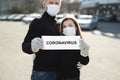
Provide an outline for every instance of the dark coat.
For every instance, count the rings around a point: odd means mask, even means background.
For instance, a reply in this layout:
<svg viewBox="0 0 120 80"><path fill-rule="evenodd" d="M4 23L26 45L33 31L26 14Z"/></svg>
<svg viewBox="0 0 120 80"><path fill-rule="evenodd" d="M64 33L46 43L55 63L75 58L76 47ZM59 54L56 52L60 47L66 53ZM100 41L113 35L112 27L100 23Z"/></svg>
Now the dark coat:
<svg viewBox="0 0 120 80"><path fill-rule="evenodd" d="M80 55L80 50L39 50L39 52L35 53L36 57L33 64L33 70L40 71L56 71L61 73L61 76L65 75L74 76L79 75L79 71L76 66L79 61L83 64L85 65L88 64L89 60L89 57L84 57ZM31 23L27 34L22 44L22 49L25 53L32 54L33 54L32 50L31 49L31 40L36 37L40 37L44 35L50 36L54 36L59 35L59 26L56 24L55 17L50 16L46 11L40 19L34 19Z"/></svg>

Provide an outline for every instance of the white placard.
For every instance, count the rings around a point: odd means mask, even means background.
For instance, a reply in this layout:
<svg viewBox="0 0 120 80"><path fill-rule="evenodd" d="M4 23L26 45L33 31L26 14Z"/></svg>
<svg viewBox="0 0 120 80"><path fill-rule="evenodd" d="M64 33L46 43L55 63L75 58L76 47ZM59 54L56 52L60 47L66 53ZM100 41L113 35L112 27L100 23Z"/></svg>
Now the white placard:
<svg viewBox="0 0 120 80"><path fill-rule="evenodd" d="M79 44L80 36L42 36L42 37L44 44L44 49L42 50L79 50L80 48L79 49Z"/></svg>

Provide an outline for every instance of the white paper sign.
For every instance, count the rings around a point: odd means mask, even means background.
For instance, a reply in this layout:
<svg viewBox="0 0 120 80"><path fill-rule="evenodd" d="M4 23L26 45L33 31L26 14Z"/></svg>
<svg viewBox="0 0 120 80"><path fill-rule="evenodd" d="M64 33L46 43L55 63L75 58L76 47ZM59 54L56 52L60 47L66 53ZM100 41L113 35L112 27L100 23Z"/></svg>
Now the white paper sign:
<svg viewBox="0 0 120 80"><path fill-rule="evenodd" d="M79 50L80 48L79 49L79 44L80 36L42 36L42 37L44 44L44 49L42 50Z"/></svg>

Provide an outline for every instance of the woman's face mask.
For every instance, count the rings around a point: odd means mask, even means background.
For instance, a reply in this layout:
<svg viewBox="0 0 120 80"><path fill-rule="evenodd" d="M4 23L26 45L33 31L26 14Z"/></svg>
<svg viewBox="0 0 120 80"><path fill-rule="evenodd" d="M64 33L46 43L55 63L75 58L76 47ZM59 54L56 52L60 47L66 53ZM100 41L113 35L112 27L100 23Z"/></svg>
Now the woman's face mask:
<svg viewBox="0 0 120 80"><path fill-rule="evenodd" d="M75 36L76 34L76 28L74 22L71 20L69 19L63 22L63 34L66 36Z"/></svg>
<svg viewBox="0 0 120 80"><path fill-rule="evenodd" d="M76 35L76 31L75 27L67 27L63 28L63 34L66 36L75 36Z"/></svg>
<svg viewBox="0 0 120 80"><path fill-rule="evenodd" d="M56 16L60 10L60 6L58 5L53 4L49 4L48 6L47 4L47 10L48 14L52 16Z"/></svg>

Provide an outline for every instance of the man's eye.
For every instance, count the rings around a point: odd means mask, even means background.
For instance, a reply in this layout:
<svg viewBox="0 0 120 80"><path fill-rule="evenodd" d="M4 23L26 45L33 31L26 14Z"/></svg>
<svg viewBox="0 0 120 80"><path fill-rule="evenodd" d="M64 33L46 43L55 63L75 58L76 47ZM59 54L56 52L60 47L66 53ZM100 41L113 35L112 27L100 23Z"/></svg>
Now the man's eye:
<svg viewBox="0 0 120 80"><path fill-rule="evenodd" d="M54 4L59 5L59 3L57 2Z"/></svg>
<svg viewBox="0 0 120 80"><path fill-rule="evenodd" d="M53 2L49 2L49 4L53 4Z"/></svg>

